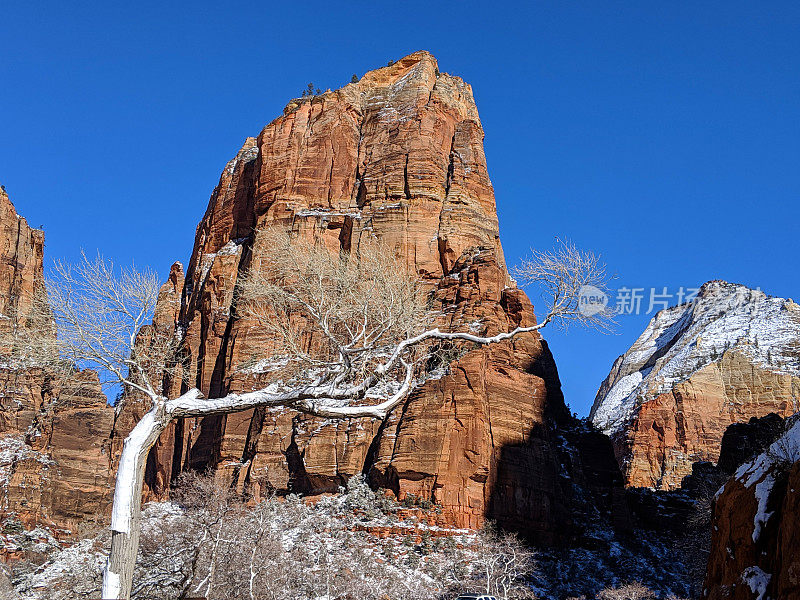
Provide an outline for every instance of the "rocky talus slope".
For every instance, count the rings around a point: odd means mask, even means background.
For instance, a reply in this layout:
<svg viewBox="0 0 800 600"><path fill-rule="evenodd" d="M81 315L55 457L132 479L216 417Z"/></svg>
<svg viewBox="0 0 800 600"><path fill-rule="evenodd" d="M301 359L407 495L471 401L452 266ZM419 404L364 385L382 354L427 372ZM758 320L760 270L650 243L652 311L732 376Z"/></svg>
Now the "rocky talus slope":
<svg viewBox="0 0 800 600"><path fill-rule="evenodd" d="M47 367L13 353L14 344L28 335L34 291L42 280L44 236L42 231L30 228L25 219L17 214L5 191L0 191L0 335L2 342L0 350L0 518L17 520L26 525L44 524L53 528L73 531L83 519L100 517L109 504L111 483L110 436L113 427L114 411L108 406L95 374L88 371L75 373L68 377L53 374Z"/></svg>
<svg viewBox="0 0 800 600"><path fill-rule="evenodd" d="M788 299L771 297L760 291L721 281L711 281L702 286L695 302L659 311L632 347L616 361L598 393L590 415L593 423L612 438L628 486L675 490L697 461L717 461L724 430L731 424L774 413L785 417L797 412L800 399L800 306Z"/></svg>
<svg viewBox="0 0 800 600"><path fill-rule="evenodd" d="M440 72L435 58L419 51L335 91L293 101L255 138L249 138L224 170L197 230L194 249L186 270L177 263L162 291L154 326L174 329L182 340L184 364L183 382L166 382L173 392L181 385L197 385L208 397L253 388L259 380L258 361L274 344L249 319L236 316L236 282L251 264L256 233L270 226L292 231L298 244L323 243L334 252L356 252L361 244L376 238L395 250L431 289L441 314L440 327L489 334L536 322L530 301L509 278L501 248L495 202L482 143L484 135L470 86L457 77ZM164 495L170 481L184 469L212 467L240 490L316 493L334 491L354 474L366 473L374 484L393 490L400 498L411 495L439 504L451 524L477 528L487 516L547 542L573 534L574 480L585 483L588 496L605 512L621 513L621 480L607 442L575 434L575 440L604 449L586 459L577 445L566 449L554 430L574 425L565 406L553 358L539 335L527 335L508 343L474 350L459 359L444 377L431 379L385 421L355 420L327 421L284 410L253 410L228 416L178 421L162 437L149 459L147 478L150 496ZM119 419L116 438L120 438L144 410L131 401Z"/></svg>

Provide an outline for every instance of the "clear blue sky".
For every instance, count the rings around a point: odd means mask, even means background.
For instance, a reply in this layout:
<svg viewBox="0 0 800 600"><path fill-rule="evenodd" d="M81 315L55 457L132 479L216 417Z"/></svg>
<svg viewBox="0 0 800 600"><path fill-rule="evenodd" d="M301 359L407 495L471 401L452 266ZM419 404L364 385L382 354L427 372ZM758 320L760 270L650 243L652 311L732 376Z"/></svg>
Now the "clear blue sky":
<svg viewBox="0 0 800 600"><path fill-rule="evenodd" d="M196 227L221 170L246 136L257 134L309 80L322 88L343 86L350 77L422 48L436 54L441 70L460 75L472 84L486 133L486 152L499 208L502 238L510 264L532 247L549 247L558 235L599 252L627 287L694 287L714 277L741 282L780 296L800 298L800 5L794 2L565 2L248 3L52 2L5 3L0 22L0 175L20 213L47 232L47 256L73 258L81 247L166 272L174 259L187 260ZM622 316L618 335L548 332L571 408L584 415L613 360L639 335L650 316Z"/></svg>

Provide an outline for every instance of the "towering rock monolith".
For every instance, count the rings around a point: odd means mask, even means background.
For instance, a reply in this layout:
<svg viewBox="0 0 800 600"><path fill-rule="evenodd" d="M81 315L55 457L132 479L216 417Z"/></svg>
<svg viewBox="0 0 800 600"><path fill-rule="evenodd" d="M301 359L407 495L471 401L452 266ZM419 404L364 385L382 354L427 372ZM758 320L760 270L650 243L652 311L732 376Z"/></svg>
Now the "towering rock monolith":
<svg viewBox="0 0 800 600"><path fill-rule="evenodd" d="M335 252L356 253L361 244L378 238L428 286L441 313L439 327L491 334L536 322L531 303L508 275L500 242L495 202L483 148L483 131L470 87L460 78L440 72L435 58L419 51L335 91L294 100L255 138L249 138L224 170L198 228L193 252L185 272L176 263L157 312L157 326L173 326L182 340L183 379L167 386L196 386L209 397L254 388L259 375L258 359L273 343L250 319L236 315L236 284L253 259L254 238L267 227L285 227L299 244L322 243ZM471 350L439 378L431 378L385 420L319 420L287 410L257 409L225 416L179 421L164 434L150 457L147 478L151 494L162 494L181 470L215 468L217 475L257 495L272 490L310 494L336 491L350 476L365 473L375 485L442 506L443 513L457 526L479 527L488 516L546 542L570 535L572 484L564 474L583 465L563 466L569 460L554 431L560 422L573 424L564 403L554 361L543 339L531 333L507 343ZM592 472L581 477L595 487L605 510L619 509L620 478L612 461L595 460ZM121 417L117 439L141 415L144 408L132 401Z"/></svg>

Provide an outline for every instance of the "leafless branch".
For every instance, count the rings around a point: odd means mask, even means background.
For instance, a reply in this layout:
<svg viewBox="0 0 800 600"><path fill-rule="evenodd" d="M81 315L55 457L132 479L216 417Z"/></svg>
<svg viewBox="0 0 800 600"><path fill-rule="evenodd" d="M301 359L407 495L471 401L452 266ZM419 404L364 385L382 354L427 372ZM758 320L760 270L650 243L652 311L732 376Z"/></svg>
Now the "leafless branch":
<svg viewBox="0 0 800 600"><path fill-rule="evenodd" d="M546 313L540 322L544 324L554 321L563 326L573 323L606 332L613 330L613 312L603 304L589 302L593 296L607 296L609 278L605 266L600 260L599 256L590 251L579 250L572 242L558 241L556 248L552 250L532 250L530 257L523 261L514 271L514 276L523 287L532 285L541 289L546 306Z"/></svg>
<svg viewBox="0 0 800 600"><path fill-rule="evenodd" d="M99 255L91 260L83 253L81 260L75 265L59 262L54 263L53 276L46 281L48 306L58 330L58 350L62 357L79 366L93 368L101 374L101 382L107 385L123 384L128 391L136 390L155 400L158 396L165 370L176 347L176 340L172 333L159 331L150 326L160 287L157 274L150 270L139 271L134 268L115 269L113 263Z"/></svg>

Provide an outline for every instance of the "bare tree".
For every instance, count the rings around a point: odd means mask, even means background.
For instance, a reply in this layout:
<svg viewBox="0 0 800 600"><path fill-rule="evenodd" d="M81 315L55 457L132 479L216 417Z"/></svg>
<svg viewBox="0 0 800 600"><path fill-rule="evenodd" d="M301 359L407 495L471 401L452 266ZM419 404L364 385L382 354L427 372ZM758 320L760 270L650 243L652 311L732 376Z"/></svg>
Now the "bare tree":
<svg viewBox="0 0 800 600"><path fill-rule="evenodd" d="M222 486L211 477L187 471L179 477L175 488L174 497L192 516L201 532L195 546L207 550L201 556L199 552L192 564L192 578L201 580L192 584L191 595L202 594L205 598L210 598L215 581L218 556L225 551L227 530L230 522L240 514L237 499L230 487Z"/></svg>
<svg viewBox="0 0 800 600"><path fill-rule="evenodd" d="M657 597L651 590L644 585L638 582L632 582L616 587L610 587L598 592L597 597L600 600L652 600Z"/></svg>
<svg viewBox="0 0 800 600"><path fill-rule="evenodd" d="M610 331L614 324L611 310L600 304L590 305L584 304L590 295L606 295L609 277L599 256L592 252L581 250L569 241L557 241L556 247L551 250L531 250L531 256L514 269L514 275L523 285L536 284L542 289L542 295L548 309L543 324L552 320L563 326L574 323L603 331Z"/></svg>
<svg viewBox="0 0 800 600"><path fill-rule="evenodd" d="M250 368L264 375L263 385L253 391L206 399L196 388L175 397L167 397L163 382L180 339L148 327L160 288L155 273L124 269L118 274L107 260L85 258L76 267L57 263L54 278L48 282L48 299L59 330L60 353L75 363L99 368L107 381L123 385L126 392L143 395L152 405L124 441L117 474L111 524L112 537L111 552L104 572L103 599L129 598L139 542L142 487L147 453L172 419L230 413L260 406L280 406L327 418L384 418L425 380L424 366L434 344L443 342L497 343L541 329L553 321L576 321L593 327L602 324L602 316L585 317L580 309L580 290L587 285L603 287L604 269L596 258L567 245L553 253L537 253L517 270L522 284L542 283L552 300L540 323L485 337L465 332L445 332L433 326L437 314L429 307L428 292L396 257L376 241L349 255L334 255L319 245L301 245L284 232L272 229L257 232L254 256L270 257L256 262L240 283L238 312L274 339L272 353ZM147 332L146 344L141 341L142 332Z"/></svg>
<svg viewBox="0 0 800 600"><path fill-rule="evenodd" d="M176 348L177 338L170 332L159 331L150 326L160 287L157 274L151 270L138 271L134 268L115 269L113 263L99 255L93 260L82 254L82 260L74 265L61 262L54 263L54 276L46 282L46 293L39 296L47 305L37 310L41 314L50 313L58 329L58 341L54 344L58 354L73 364L87 364L96 369L101 377L101 383L108 385L124 384L127 392L137 391L151 398L159 397L161 383Z"/></svg>
<svg viewBox="0 0 800 600"><path fill-rule="evenodd" d="M529 586L525 583L525 579L534 569L534 559L533 554L513 533L496 531L491 526L487 526L478 546L475 550L474 562L481 573L486 595L493 595L504 600L508 600L526 595L530 592Z"/></svg>

